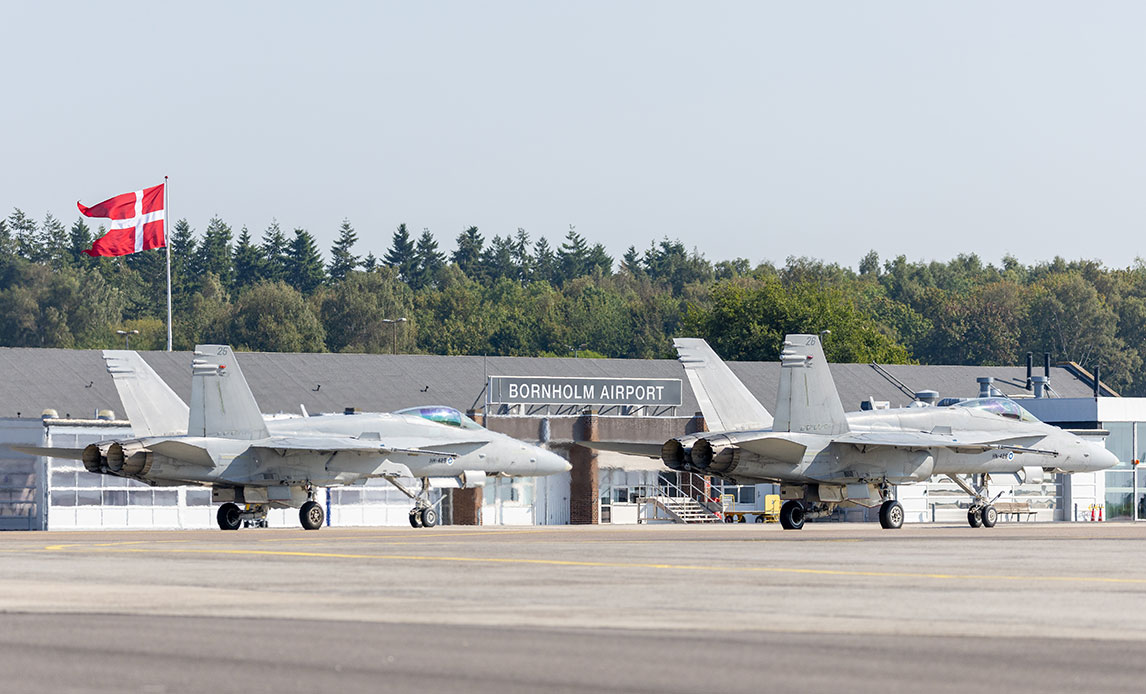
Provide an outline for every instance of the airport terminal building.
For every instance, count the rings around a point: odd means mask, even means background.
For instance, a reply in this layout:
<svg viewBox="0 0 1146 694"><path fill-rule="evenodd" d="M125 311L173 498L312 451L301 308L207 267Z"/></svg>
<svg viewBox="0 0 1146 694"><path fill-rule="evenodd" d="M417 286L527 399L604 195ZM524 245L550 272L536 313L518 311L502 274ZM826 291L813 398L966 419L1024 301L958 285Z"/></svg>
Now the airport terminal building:
<svg viewBox="0 0 1146 694"><path fill-rule="evenodd" d="M682 365L675 360L647 360L398 355L241 353L238 360L264 414L286 417L322 413L337 417L439 404L462 411L484 426L552 449L572 462L572 471L541 478L493 478L483 488L437 490L432 494L446 523L507 525L767 520L773 485L736 486L690 473L672 472L659 460L586 448L577 441L656 443L706 428ZM903 406L946 398L972 398L989 391L1015 398L1041 420L1067 428L1107 431L1106 445L1122 462L1115 469L1097 473L1052 476L1033 484L993 480L993 485L1018 512L1003 520L1078 521L1146 518L1146 479L1135 466L1145 445L1146 399L1120 397L1073 364L1048 367L1048 386L1035 397L1027 367L1000 367L834 364L830 367L846 410ZM29 456L0 446L0 529L215 528L211 491L204 487L152 487L129 479L88 473L79 461ZM80 447L97 440L130 436L130 425L99 350L0 349L0 444ZM406 525L411 501L382 479L365 484L331 488L320 495L329 524L347 526ZM934 477L931 482L897 488L908 522L963 522L968 498L949 481ZM190 397L191 352L145 352L144 359L186 401ZM768 408L776 401L780 363L742 362L728 366ZM841 510L832 521L875 520L875 510ZM271 526L296 526L295 511L270 511Z"/></svg>

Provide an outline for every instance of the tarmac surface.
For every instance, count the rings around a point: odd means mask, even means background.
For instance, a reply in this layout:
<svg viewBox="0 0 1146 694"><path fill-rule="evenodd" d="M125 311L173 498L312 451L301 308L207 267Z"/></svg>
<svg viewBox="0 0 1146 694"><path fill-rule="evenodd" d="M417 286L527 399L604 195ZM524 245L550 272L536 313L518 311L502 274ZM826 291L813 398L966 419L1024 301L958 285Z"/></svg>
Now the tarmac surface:
<svg viewBox="0 0 1146 694"><path fill-rule="evenodd" d="M994 529L925 525L884 532L875 524L815 524L795 533L770 525L371 529L0 533L0 691L455 691L478 692L572 691L757 692L770 690L892 692L1040 691L1146 691L1146 524L1001 524Z"/></svg>

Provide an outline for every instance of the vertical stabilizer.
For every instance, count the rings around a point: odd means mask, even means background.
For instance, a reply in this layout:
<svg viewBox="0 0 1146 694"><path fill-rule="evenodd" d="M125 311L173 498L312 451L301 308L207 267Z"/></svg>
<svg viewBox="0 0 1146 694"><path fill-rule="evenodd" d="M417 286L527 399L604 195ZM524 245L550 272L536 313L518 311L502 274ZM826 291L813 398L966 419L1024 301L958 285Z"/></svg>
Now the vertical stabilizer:
<svg viewBox="0 0 1146 694"><path fill-rule="evenodd" d="M103 355L107 369L111 375L135 437L185 435L189 416L188 406L155 372L136 351L104 350Z"/></svg>
<svg viewBox="0 0 1146 694"><path fill-rule="evenodd" d="M263 417L239 367L233 351L228 345L198 345L195 350L192 368L192 392L188 430L190 436L209 436L252 440L266 438L268 434Z"/></svg>
<svg viewBox="0 0 1146 694"><path fill-rule="evenodd" d="M766 429L772 426L774 420L767 410L716 354L705 340L694 338L676 338L673 342L705 419L709 431L734 431Z"/></svg>
<svg viewBox="0 0 1146 694"><path fill-rule="evenodd" d="M774 430L806 433L839 434L848 431L847 421L818 335L786 335L781 355L781 372Z"/></svg>

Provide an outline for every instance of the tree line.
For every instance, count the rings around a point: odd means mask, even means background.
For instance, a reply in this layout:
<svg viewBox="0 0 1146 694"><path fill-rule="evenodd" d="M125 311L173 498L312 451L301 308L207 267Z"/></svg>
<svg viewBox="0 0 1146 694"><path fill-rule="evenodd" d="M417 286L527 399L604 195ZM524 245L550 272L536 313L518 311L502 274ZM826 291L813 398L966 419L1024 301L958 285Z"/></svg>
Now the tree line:
<svg viewBox="0 0 1146 694"><path fill-rule="evenodd" d="M412 352L442 354L672 358L672 337L703 336L728 360L776 360L784 333L832 330L826 348L830 361L856 362L1006 365L1022 364L1026 352L1050 352L1055 360L1102 366L1105 382L1127 394L1146 394L1146 371L1142 352L1146 330L1146 263L1111 269L1096 261L1062 259L1027 265L1008 255L998 266L966 253L947 261L882 260L872 251L854 268L805 257L789 258L783 266L740 259L713 261L667 237L641 250L630 246L618 260L571 227L556 246L523 230L488 238L473 225L460 232L447 252L428 229L416 235L400 224L383 257L357 253L358 234L347 219L325 257L307 229L284 230L274 221L255 238L245 226L237 233L217 216L199 233L182 219L172 224L170 237L175 349L189 349L197 343L219 342L258 351ZM91 258L81 253L104 232L81 217L68 227L50 214L37 221L18 209L0 221L0 346L83 348L111 348L123 344L116 330L137 330L132 347L161 350L166 344L166 261L163 248L118 258Z"/></svg>

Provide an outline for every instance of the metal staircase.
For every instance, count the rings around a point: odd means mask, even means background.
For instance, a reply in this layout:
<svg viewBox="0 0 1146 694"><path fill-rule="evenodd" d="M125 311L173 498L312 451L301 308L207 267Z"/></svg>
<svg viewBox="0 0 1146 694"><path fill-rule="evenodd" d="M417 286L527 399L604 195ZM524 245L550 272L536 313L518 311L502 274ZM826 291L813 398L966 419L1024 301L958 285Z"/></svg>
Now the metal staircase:
<svg viewBox="0 0 1146 694"><path fill-rule="evenodd" d="M659 496L643 497L638 500L642 511L638 516L639 522L646 522L654 520L670 520L677 523L718 523L722 521L717 513L691 497L685 496ZM651 516L648 511L653 511Z"/></svg>

